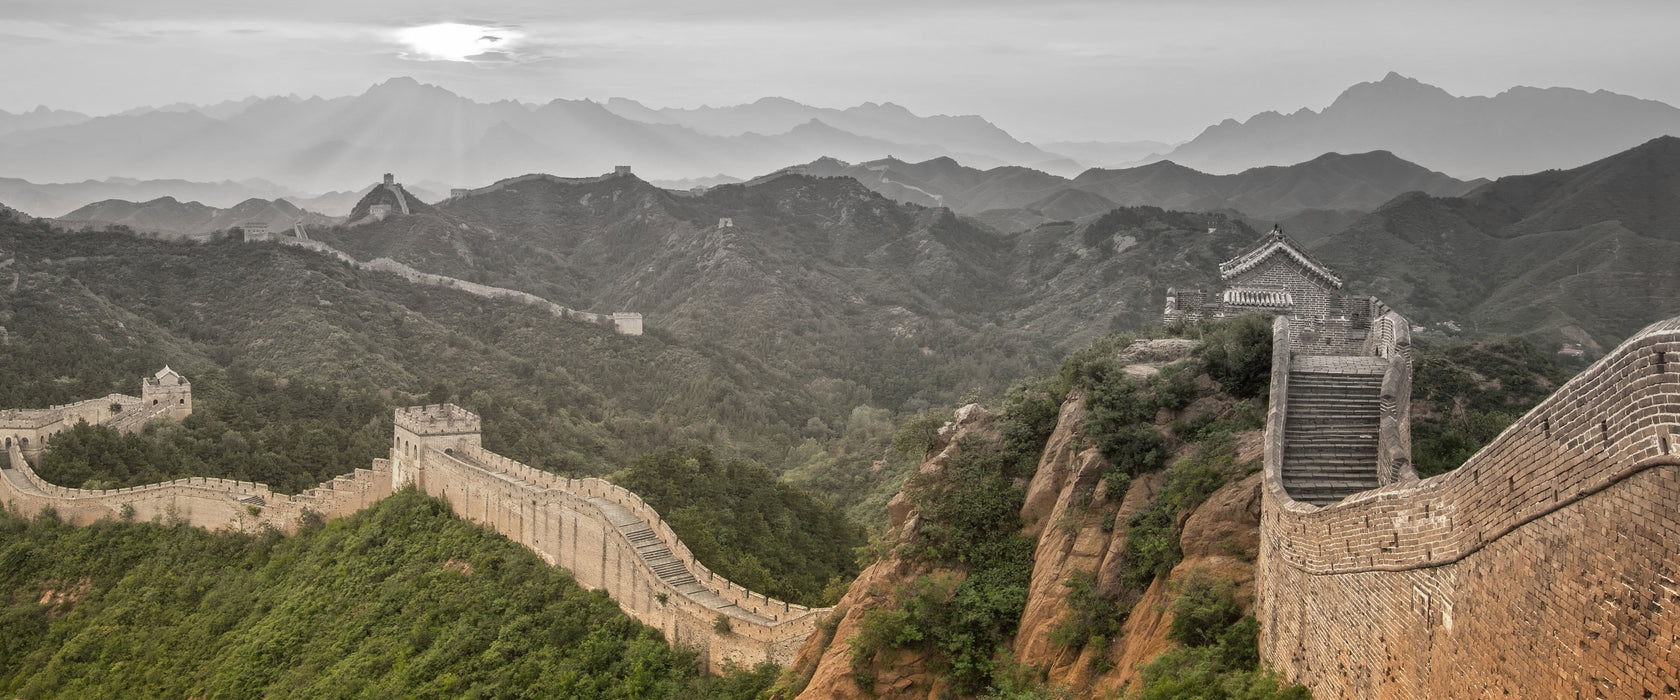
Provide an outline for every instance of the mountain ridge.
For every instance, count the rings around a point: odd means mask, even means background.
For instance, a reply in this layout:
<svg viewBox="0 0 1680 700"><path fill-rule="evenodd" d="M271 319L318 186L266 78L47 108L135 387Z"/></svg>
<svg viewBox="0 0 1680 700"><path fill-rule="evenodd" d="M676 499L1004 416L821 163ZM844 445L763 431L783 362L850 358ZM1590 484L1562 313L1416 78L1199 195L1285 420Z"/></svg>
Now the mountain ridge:
<svg viewBox="0 0 1680 700"><path fill-rule="evenodd" d="M1490 177L1580 165L1632 147L1657 136L1680 134L1680 109L1663 103L1600 90L1592 92L1571 88L1512 87L1493 96L1459 96L1392 71L1381 80L1356 84L1343 91L1323 111L1304 108L1292 113L1262 112L1242 121L1227 118L1162 157L1214 172L1229 172L1281 162L1295 162L1319 153L1389 150L1403 158L1461 178Z"/></svg>
<svg viewBox="0 0 1680 700"><path fill-rule="evenodd" d="M1415 193L1400 196L1336 234L1308 245L1318 258L1342 271L1353 287L1367 289L1426 324L1452 323L1478 332L1528 334L1605 349L1653 319L1680 312L1680 284L1671 267L1680 254L1680 138L1664 136L1612 156L1575 168L1499 178L1459 197L1436 197Z"/></svg>

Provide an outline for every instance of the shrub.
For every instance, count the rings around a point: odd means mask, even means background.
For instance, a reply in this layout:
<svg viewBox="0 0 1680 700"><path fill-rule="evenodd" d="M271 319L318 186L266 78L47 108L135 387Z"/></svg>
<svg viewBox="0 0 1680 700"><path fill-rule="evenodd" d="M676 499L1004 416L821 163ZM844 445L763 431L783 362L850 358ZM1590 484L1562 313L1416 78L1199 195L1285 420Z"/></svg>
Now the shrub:
<svg viewBox="0 0 1680 700"><path fill-rule="evenodd" d="M909 419L893 433L892 448L906 457L919 460L925 455L929 447L935 440L941 427L952 418L947 412L924 412Z"/></svg>
<svg viewBox="0 0 1680 700"><path fill-rule="evenodd" d="M1304 686L1287 686L1275 675L1259 669L1257 620L1244 614L1235 599L1235 584L1231 580L1192 575L1184 583L1172 605L1173 617L1168 636L1184 645L1169 650L1143 668L1140 697L1150 700L1197 698L1244 700L1307 700L1312 696Z"/></svg>
<svg viewBox="0 0 1680 700"><path fill-rule="evenodd" d="M1158 503L1150 508L1131 517L1127 522L1128 531L1124 549L1125 558L1122 567L1122 579L1125 584L1137 589L1147 588L1154 579L1167 573L1183 558L1176 531L1174 513Z"/></svg>
<svg viewBox="0 0 1680 700"><path fill-rule="evenodd" d="M1173 618L1169 631L1170 638L1188 646L1199 647L1214 645L1221 641L1227 629L1243 618L1242 610L1235 600L1235 584L1227 579L1216 579L1201 575L1193 575L1185 581L1178 597L1172 605Z"/></svg>
<svg viewBox="0 0 1680 700"><path fill-rule="evenodd" d="M1116 428L1096 438L1094 444L1108 459L1112 467L1112 471L1129 476L1134 476L1159 469L1164 465L1169 454L1163 439L1153 426L1143 425L1134 425Z"/></svg>
<svg viewBox="0 0 1680 700"><path fill-rule="evenodd" d="M1204 370L1228 393L1238 398L1265 397L1269 390L1272 355L1272 317L1261 315L1246 315L1238 317L1213 321L1204 324L1201 353Z"/></svg>
<svg viewBox="0 0 1680 700"><path fill-rule="evenodd" d="M1064 617L1050 631L1049 638L1052 643L1069 649L1078 649L1087 645L1106 646L1107 640L1117 633L1127 614L1116 595L1104 595L1097 591L1094 573L1080 570L1073 573L1063 584L1070 589L1067 599L1068 610Z"/></svg>

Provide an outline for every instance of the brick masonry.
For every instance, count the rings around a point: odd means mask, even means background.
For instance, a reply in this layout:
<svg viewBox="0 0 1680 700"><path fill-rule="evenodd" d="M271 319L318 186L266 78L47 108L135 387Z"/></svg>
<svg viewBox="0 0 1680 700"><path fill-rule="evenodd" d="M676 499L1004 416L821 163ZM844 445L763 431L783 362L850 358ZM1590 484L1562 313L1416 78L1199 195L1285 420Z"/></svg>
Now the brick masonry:
<svg viewBox="0 0 1680 700"><path fill-rule="evenodd" d="M125 517L186 523L214 530L255 531L267 527L294 533L307 516L344 517L366 508L409 483L447 502L459 517L487 527L530 549L552 565L568 568L581 586L606 591L628 615L663 632L670 643L694 649L714 671L731 664L747 667L766 662L787 665L829 608L813 609L770 598L714 574L699 562L662 519L634 493L600 479L569 479L524 465L481 448L479 416L449 404L398 409L390 456L296 496L272 493L266 485L199 477L123 489L85 491L47 483L33 471L15 440L8 446L9 466L0 470L0 504L27 517L50 508L67 522L78 524Z"/></svg>
<svg viewBox="0 0 1680 700"><path fill-rule="evenodd" d="M1652 325L1631 338L1534 409L1454 472L1420 481L1411 476L1322 509L1292 500L1278 477L1287 372L1274 372L1262 521L1258 606L1262 655L1275 670L1312 688L1317 698L1426 697L1670 697L1680 693L1680 478L1680 317ZM1280 320L1273 367L1288 367L1289 340Z"/></svg>

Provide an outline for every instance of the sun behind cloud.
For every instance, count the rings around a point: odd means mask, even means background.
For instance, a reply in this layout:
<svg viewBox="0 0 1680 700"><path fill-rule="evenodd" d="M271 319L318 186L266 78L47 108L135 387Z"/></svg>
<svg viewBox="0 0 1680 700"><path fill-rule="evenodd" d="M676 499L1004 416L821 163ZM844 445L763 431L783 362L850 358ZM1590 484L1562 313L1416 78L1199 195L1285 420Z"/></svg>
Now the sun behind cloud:
<svg viewBox="0 0 1680 700"><path fill-rule="evenodd" d="M521 42L525 36L522 32L493 26L448 22L423 25L397 30L394 35L397 41L408 48L405 57L426 60L473 62L485 60L505 60L511 55L510 50Z"/></svg>

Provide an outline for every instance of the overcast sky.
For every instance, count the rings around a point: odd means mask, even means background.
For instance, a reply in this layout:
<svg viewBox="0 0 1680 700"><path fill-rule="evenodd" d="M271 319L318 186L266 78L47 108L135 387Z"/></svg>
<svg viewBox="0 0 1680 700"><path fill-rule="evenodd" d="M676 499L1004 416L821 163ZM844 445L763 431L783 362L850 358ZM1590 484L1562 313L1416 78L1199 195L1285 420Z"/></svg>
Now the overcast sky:
<svg viewBox="0 0 1680 700"><path fill-rule="evenodd" d="M1680 3L1673 0L1521 1L1119 0L843 0L818 4L794 0L478 0L286 0L256 3L228 0L0 0L0 108L14 112L41 104L98 114L179 101L206 103L255 95L347 95L394 76L412 76L478 100L629 97L653 106L721 105L776 95L826 107L890 100L920 113L979 114L1026 140L1184 140L1217 121L1269 110L1321 109L1351 83L1378 80L1391 69L1458 94L1493 94L1515 85L1597 88L1680 105Z"/></svg>

